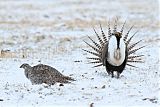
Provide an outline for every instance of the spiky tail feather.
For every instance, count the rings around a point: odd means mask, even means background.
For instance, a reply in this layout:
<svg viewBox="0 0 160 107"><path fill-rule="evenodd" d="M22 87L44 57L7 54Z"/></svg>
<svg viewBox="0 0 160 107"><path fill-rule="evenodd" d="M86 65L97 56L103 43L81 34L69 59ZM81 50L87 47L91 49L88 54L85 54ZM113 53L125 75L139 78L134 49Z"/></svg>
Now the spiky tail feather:
<svg viewBox="0 0 160 107"><path fill-rule="evenodd" d="M67 80L72 81L77 81L71 77L67 76L63 77Z"/></svg>
<svg viewBox="0 0 160 107"><path fill-rule="evenodd" d="M71 83L71 81L76 81L76 80L68 76L64 76L60 78L55 82L64 83Z"/></svg>

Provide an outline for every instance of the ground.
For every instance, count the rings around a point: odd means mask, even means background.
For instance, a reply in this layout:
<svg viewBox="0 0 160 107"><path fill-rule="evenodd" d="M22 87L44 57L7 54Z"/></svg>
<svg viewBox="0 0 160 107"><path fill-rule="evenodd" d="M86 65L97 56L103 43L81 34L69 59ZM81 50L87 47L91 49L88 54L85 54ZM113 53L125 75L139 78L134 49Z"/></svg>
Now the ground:
<svg viewBox="0 0 160 107"><path fill-rule="evenodd" d="M20 0L15 1L9 0L0 0L0 51L1 49L0 58L0 91L0 107L17 106L67 106L72 106L89 107L92 102L94 107L107 106L160 106L160 89L159 85L160 71L159 67L160 65L160 52L159 19L159 2L155 0L110 0L83 0L85 1L77 0L61 0L57 1L47 0L43 1L29 0L28 1ZM97 41L93 30L93 26L100 33L99 23L101 23L105 33L107 34L107 23L110 19L112 25L116 17L119 17L118 27L120 28L125 20L127 21L124 31L126 32L133 25L135 25L129 36L138 30L139 30L133 41L143 39L143 42L139 46L145 45L146 47L138 53L144 54L144 63L134 64L140 68L135 68L127 67L121 75L119 79L112 78L106 74L105 67L92 68L93 64L88 64L86 57L91 55L81 50L84 49L90 49L83 41L90 42L87 37L88 35ZM24 63L28 63L33 66L40 63L47 64L57 69L65 75L75 78L77 80L69 84L63 84L65 85L60 87L58 83L48 88L45 84L39 85L32 85L30 81L24 76L24 70L19 68L19 66Z"/></svg>

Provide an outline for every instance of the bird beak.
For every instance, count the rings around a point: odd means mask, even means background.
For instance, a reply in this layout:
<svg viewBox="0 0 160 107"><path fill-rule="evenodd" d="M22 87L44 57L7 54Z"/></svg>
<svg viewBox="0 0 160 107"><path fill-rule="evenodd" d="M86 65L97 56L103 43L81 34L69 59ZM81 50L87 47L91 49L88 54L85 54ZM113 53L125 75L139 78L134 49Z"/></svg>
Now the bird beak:
<svg viewBox="0 0 160 107"><path fill-rule="evenodd" d="M22 68L22 65L19 67Z"/></svg>

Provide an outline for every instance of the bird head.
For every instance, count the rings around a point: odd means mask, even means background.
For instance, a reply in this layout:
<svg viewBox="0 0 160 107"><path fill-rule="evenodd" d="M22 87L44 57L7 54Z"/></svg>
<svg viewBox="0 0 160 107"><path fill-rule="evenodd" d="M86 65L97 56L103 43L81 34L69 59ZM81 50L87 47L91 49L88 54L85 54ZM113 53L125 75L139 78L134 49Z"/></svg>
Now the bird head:
<svg viewBox="0 0 160 107"><path fill-rule="evenodd" d="M26 63L23 64L19 67L22 68L26 69L32 67L28 64Z"/></svg>
<svg viewBox="0 0 160 107"><path fill-rule="evenodd" d="M116 32L112 34L114 35L118 38L121 38L122 37L122 33L118 32Z"/></svg>

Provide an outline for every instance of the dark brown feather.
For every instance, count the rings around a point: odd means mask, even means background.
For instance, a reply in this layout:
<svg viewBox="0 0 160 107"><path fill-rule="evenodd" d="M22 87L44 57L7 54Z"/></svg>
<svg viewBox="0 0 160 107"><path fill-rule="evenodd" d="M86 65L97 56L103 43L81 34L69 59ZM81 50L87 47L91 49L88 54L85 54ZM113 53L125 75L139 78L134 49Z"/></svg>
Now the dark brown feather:
<svg viewBox="0 0 160 107"><path fill-rule="evenodd" d="M132 39L138 32L137 30L127 41L127 43L126 41L127 45L129 44Z"/></svg>
<svg viewBox="0 0 160 107"><path fill-rule="evenodd" d="M128 59L132 59L137 58L144 56L145 55L138 55L136 56L128 56Z"/></svg>
<svg viewBox="0 0 160 107"><path fill-rule="evenodd" d="M131 26L131 27L128 31L124 38L124 41L126 41L130 32L134 26L135 25Z"/></svg>
<svg viewBox="0 0 160 107"><path fill-rule="evenodd" d="M130 55L141 49L145 47L146 46L142 46L142 47L132 50L131 49L128 53L128 55Z"/></svg>
<svg viewBox="0 0 160 107"><path fill-rule="evenodd" d="M128 47L129 52L132 48L133 48L139 43L143 40L139 40L139 41L135 43Z"/></svg>
<svg viewBox="0 0 160 107"><path fill-rule="evenodd" d="M90 37L88 35L88 37L93 43L97 48L101 49L101 46L97 43Z"/></svg>
<svg viewBox="0 0 160 107"><path fill-rule="evenodd" d="M101 44L102 47L104 44L102 40L99 36L95 29L93 28L94 31L98 39L100 44Z"/></svg>
<svg viewBox="0 0 160 107"><path fill-rule="evenodd" d="M93 52L83 49L82 50L87 52L91 54L99 57L100 55L97 53Z"/></svg>
<svg viewBox="0 0 160 107"><path fill-rule="evenodd" d="M85 41L84 42L94 50L99 53L102 53L99 51L100 50L96 48Z"/></svg>
<svg viewBox="0 0 160 107"><path fill-rule="evenodd" d="M100 23L100 27L103 39L104 43L107 43L107 38L103 31L101 24Z"/></svg>

